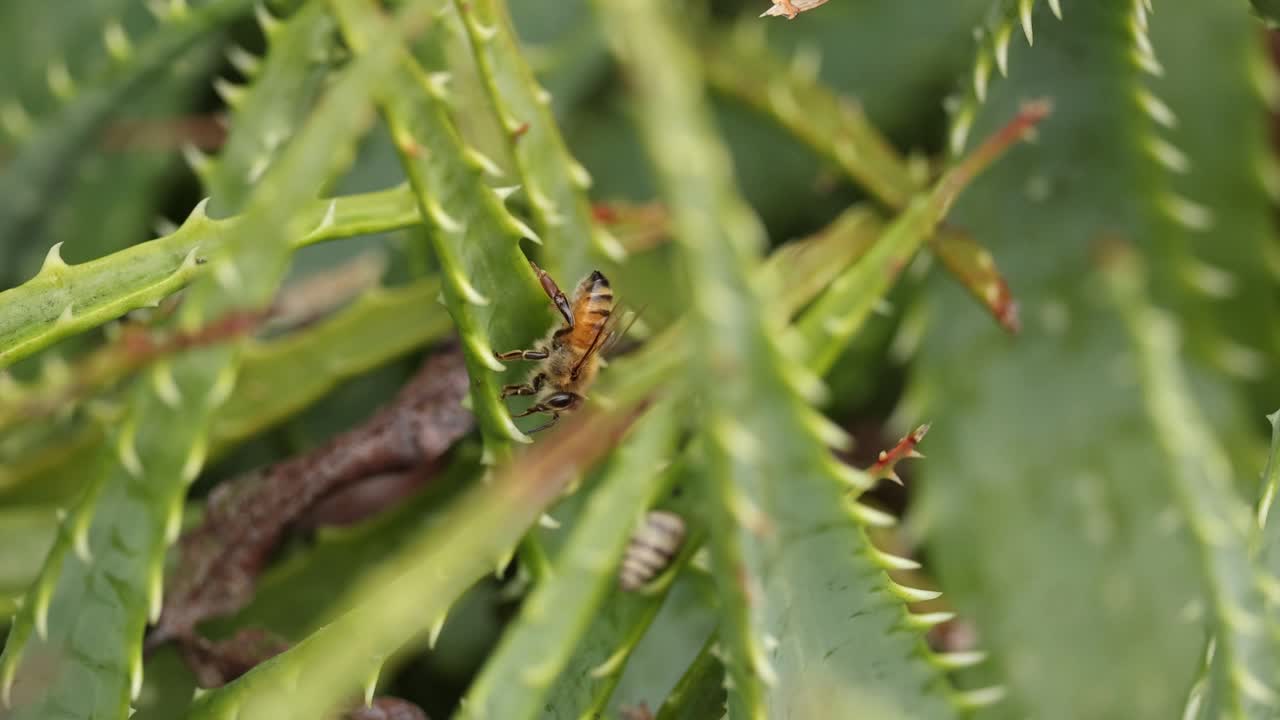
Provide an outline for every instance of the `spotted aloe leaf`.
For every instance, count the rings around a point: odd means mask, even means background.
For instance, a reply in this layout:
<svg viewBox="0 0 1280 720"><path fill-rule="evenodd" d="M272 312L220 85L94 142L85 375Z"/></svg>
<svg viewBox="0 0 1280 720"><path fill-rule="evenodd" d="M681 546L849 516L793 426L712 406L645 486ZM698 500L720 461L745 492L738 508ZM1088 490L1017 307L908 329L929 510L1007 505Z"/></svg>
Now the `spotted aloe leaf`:
<svg viewBox="0 0 1280 720"><path fill-rule="evenodd" d="M953 117L957 137L976 138L1030 93L1047 95L1056 108L1035 142L979 182L958 203L950 219L986 242L1006 272L1026 311L1023 335L1012 345L972 313L957 311L953 290L934 285L926 302L932 323L921 346L908 414L927 413L934 423L918 522L930 538L945 588L959 608L974 617L999 673L1007 680L1010 700L996 715L1060 717L1065 712L1103 718L1178 716L1199 662L1205 605L1202 582L1222 597L1222 578L1205 573L1205 549L1175 477L1185 463L1162 441L1163 418L1152 417L1140 347L1111 304L1102 303L1093 253L1099 241L1113 235L1133 242L1148 260L1156 301L1177 304L1186 288L1181 273L1188 260L1186 204L1170 201L1168 174L1152 151L1171 112L1150 84L1159 64L1152 52L1144 3L1062 3L1062 22L1048 20L1053 8L1038 5L1029 17L1035 29L1034 45L1008 44L1008 79L989 85L969 132L963 132L964 114ZM1248 437L1237 414L1213 419L1224 436ZM1069 609L1060 603L1064 587L1074 589ZM1041 614L1049 607L1061 608L1050 623ZM1161 13L1189 12L1168 4Z"/></svg>
<svg viewBox="0 0 1280 720"><path fill-rule="evenodd" d="M197 477L207 453L207 427L213 411L229 397L238 371L240 343L228 343L157 363L132 390L124 418L90 466L91 479L70 513L14 625L0 662L3 696L14 717L123 717L142 684L141 636L148 617L154 617L161 602L164 551L179 529L186 486ZM332 88L324 105L264 179L241 229L210 261L212 268L192 289L174 318L179 328L192 330L228 313L264 307L272 297L290 258L289 237L299 214L344 154L333 149L352 145L369 114L351 110L367 106L368 96L395 66L393 46L352 65ZM93 618L95 634L81 631L85 618Z"/></svg>

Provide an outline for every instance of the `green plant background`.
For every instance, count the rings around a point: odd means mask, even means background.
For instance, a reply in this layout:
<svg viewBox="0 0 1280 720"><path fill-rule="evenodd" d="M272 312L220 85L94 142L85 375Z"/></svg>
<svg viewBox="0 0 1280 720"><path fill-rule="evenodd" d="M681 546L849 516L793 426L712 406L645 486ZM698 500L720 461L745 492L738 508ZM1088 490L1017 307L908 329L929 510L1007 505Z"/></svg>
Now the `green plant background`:
<svg viewBox="0 0 1280 720"><path fill-rule="evenodd" d="M1280 177L1271 140L1280 87L1271 55L1275 2L1233 0L832 0L793 19L759 18L769 0L663 4L632 0L269 0L10 0L0 5L0 489L0 605L10 617L0 669L0 718L316 718L367 693L408 698L436 718L617 718L644 702L661 718L1271 718L1280 716L1280 537L1267 516L1280 471L1266 416L1280 406L1277 211ZM201 627L213 639L264 627L297 645L225 687L202 692L171 647L143 661L141 638L176 558L171 543L220 481L321 444L386 403L436 343L460 338L477 426L424 491L360 525L290 535L246 608ZM554 322L526 256L567 287L598 267L641 318L635 351L608 363L588 405L592 420L531 437L496 394L525 371L492 353L531 344ZM383 277L316 322L167 355L134 372L90 377L85 357L116 342L121 318L191 332L231 313L261 309L284 288L373 252L386 261ZM633 528L650 506L681 513L690 538L661 580L642 594L616 589L615 569ZM1036 99L1052 112L970 184L965 159ZM925 458L900 465L906 490L877 485L876 453L926 421ZM643 244L600 209L659 203L658 243ZM1022 326L1012 335L996 319L1006 285ZM947 647L943 630L970 629L974 643Z"/></svg>

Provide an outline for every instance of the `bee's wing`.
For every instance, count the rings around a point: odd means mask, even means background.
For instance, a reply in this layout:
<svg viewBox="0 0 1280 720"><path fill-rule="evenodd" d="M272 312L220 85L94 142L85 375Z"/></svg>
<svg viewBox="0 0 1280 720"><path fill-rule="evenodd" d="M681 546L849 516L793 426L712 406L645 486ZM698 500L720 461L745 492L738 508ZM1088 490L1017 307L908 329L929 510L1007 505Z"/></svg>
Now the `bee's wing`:
<svg viewBox="0 0 1280 720"><path fill-rule="evenodd" d="M585 364L594 356L611 348L624 336L638 317L639 313L634 313L627 324L621 331L617 330L620 314L612 314L599 328L589 347L571 371L571 376L576 378Z"/></svg>
<svg viewBox="0 0 1280 720"><path fill-rule="evenodd" d="M625 338L627 334L643 312L645 308L641 307L631 313L630 318L626 321L626 325L620 331L615 331L611 328L599 352L603 354L607 354L615 348L621 340Z"/></svg>

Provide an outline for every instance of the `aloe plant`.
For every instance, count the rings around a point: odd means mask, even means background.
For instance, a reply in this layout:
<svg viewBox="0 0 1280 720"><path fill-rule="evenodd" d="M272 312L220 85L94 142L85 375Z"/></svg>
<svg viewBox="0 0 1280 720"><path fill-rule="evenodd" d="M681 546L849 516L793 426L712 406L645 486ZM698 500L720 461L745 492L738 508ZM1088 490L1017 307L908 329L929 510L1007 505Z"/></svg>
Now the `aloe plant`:
<svg viewBox="0 0 1280 720"><path fill-rule="evenodd" d="M1280 714L1280 583L1274 501L1280 464L1263 417L1278 407L1274 216L1280 173L1267 136L1280 91L1266 42L1277 10L1263 1L1001 0L805 3L789 22L765 0L724 5L444 0L98 0L73 13L55 3L13 0L0 13L0 209L0 605L12 615L0 663L0 718L372 718L392 707L442 718L1270 718ZM538 267L569 295L592 270L607 275L614 296L606 361L581 406L544 433L519 416L530 400L499 393L531 372L547 331L563 322ZM248 593L173 541L219 522L230 506L252 515L265 565L247 604L194 603ZM394 472L344 479L330 495L276 518L271 494L297 496L279 467L322 444L327 458L408 457ZM418 361L447 347L459 374L446 409L398 392ZM371 244L391 260L384 277L345 300L336 284L314 287ZM634 531L653 508L682 518L679 546L644 549ZM146 629L188 596L200 626L157 637ZM624 555L661 565L639 589L619 582ZM473 426L444 457L432 440ZM532 362L498 360L510 349L534 349Z"/></svg>

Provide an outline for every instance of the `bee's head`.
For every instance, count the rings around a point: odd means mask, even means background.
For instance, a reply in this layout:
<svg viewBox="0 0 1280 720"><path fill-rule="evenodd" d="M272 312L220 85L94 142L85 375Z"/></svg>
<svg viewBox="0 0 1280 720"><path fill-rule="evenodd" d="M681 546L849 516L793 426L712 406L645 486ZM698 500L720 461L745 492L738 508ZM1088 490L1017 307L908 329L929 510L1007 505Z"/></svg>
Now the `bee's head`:
<svg viewBox="0 0 1280 720"><path fill-rule="evenodd" d="M582 404L584 397L576 393L565 391L558 391L548 396L540 403L553 412L559 412L576 410Z"/></svg>

